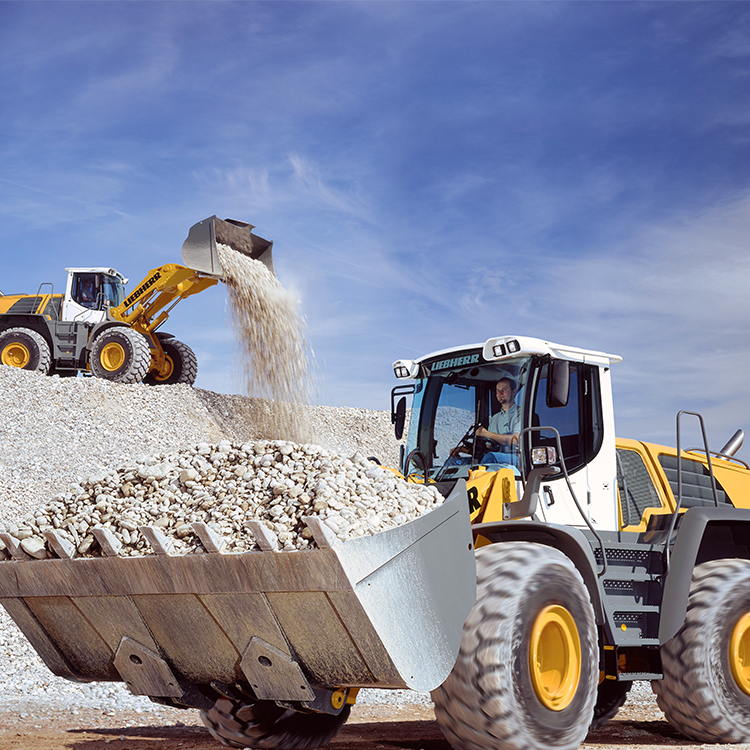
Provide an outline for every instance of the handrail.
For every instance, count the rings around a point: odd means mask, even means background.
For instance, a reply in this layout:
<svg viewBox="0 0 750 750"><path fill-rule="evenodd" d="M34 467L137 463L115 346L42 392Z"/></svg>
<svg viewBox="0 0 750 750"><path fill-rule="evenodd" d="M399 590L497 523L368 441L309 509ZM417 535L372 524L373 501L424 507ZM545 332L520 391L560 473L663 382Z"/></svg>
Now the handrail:
<svg viewBox="0 0 750 750"><path fill-rule="evenodd" d="M598 541L602 557L602 568L596 577L602 577L607 569L607 562L605 549L603 540L594 527L579 502L572 485L563 454L560 435L557 429L551 426L543 426L539 427L528 427L521 430L519 438L522 438L526 433L546 431L553 432L557 446L559 459L564 477L568 488L573 499L574 503L585 523L596 539ZM529 449L534 447L529 442Z"/></svg>
<svg viewBox="0 0 750 750"><path fill-rule="evenodd" d="M750 470L750 465L743 460L734 456L718 451L710 451L711 454L721 460L736 462L746 469ZM706 453L705 449L699 448L690 448L683 451L686 453L693 453L704 454Z"/></svg>
<svg viewBox="0 0 750 750"><path fill-rule="evenodd" d="M677 523L682 503L682 464L683 452L681 448L681 416L686 415L698 417L701 430L707 462L715 506L719 506L718 496L709 447L703 418L699 413L684 410L680 410L677 414L676 421L677 478L677 495L675 511L672 516L665 540L664 553L664 575L668 574L670 559L670 541Z"/></svg>
<svg viewBox="0 0 750 750"><path fill-rule="evenodd" d="M36 302L35 301L34 313L37 314L38 307L42 302L42 296L41 292L42 288L48 285L51 287L50 296L50 301L51 303L54 296L54 286L52 282L42 282L39 286L37 292L35 296ZM50 309L54 310L53 305Z"/></svg>

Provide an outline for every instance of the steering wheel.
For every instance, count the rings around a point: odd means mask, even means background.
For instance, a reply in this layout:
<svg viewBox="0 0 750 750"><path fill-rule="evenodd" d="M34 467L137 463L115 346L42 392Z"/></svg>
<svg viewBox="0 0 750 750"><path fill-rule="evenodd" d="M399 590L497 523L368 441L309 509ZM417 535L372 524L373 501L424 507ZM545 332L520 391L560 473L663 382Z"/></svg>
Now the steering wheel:
<svg viewBox="0 0 750 750"><path fill-rule="evenodd" d="M478 437L476 440L480 455L484 455L491 452L502 452L502 447L500 443L489 438Z"/></svg>
<svg viewBox="0 0 750 750"><path fill-rule="evenodd" d="M476 430L480 425L480 423L474 423L458 442L454 448L450 452L451 456L461 453L473 454L475 440L478 440L475 435ZM465 448L465 451L460 449Z"/></svg>

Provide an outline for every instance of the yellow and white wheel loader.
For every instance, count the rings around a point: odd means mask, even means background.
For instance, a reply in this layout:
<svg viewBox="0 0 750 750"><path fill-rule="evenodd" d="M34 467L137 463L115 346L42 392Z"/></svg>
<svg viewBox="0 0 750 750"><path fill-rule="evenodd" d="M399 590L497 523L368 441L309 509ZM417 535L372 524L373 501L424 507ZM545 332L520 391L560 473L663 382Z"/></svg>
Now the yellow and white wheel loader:
<svg viewBox="0 0 750 750"><path fill-rule="evenodd" d="M183 265L167 264L151 270L132 292L126 292L127 280L113 268L69 268L65 294L55 294L52 283L42 283L35 295L0 295L0 362L6 365L63 376L74 375L82 371L114 382L127 383L145 382L151 384L194 383L197 375L197 357L188 345L159 330L177 303L214 285L225 277L217 252L217 243L262 262L273 272L272 243L252 233L253 225L230 219L222 220L214 216L192 226L182 248Z"/></svg>
<svg viewBox="0 0 750 750"><path fill-rule="evenodd" d="M634 681L650 681L668 721L681 733L697 742L750 742L750 467L735 456L742 442L741 430L718 452L710 451L701 416L687 411L677 415L677 449L615 437L611 368L621 357L520 336L505 336L393 364L396 378L415 381L392 390L392 417L399 439L404 429L406 397L413 394L407 441L402 454L401 472L413 481L434 483L444 496L465 488L477 553L477 602L464 623L461 647L451 675L433 693L437 720L454 750L571 750L618 711ZM681 449L683 422L697 417L704 441L698 448Z"/></svg>

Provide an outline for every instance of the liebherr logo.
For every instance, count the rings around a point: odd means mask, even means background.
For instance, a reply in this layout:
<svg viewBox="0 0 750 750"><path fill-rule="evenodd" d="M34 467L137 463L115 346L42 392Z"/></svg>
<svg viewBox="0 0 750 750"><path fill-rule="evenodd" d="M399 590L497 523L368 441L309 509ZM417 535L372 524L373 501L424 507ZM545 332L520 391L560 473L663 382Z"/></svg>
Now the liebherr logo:
<svg viewBox="0 0 750 750"><path fill-rule="evenodd" d="M148 279L126 299L124 305L126 309L130 307L154 284L161 278L161 272L157 272Z"/></svg>
<svg viewBox="0 0 750 750"><path fill-rule="evenodd" d="M431 364L431 371L434 371L465 366L479 363L480 354L472 354L444 360Z"/></svg>

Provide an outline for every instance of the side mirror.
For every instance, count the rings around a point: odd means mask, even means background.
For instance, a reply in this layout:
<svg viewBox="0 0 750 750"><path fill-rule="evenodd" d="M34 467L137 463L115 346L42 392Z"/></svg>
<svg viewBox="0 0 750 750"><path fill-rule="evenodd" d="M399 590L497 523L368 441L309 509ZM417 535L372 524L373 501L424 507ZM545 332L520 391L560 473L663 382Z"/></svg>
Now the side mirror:
<svg viewBox="0 0 750 750"><path fill-rule="evenodd" d="M391 422L395 427L395 435L397 440L401 440L405 424L406 408L406 396L415 394L415 384L408 384L394 387L391 392ZM396 400L398 396L402 396L397 403Z"/></svg>
<svg viewBox="0 0 750 750"><path fill-rule="evenodd" d="M402 439L405 424L406 408L406 397L401 397L397 403L395 411L395 418L394 422L395 426L395 436L398 441Z"/></svg>
<svg viewBox="0 0 750 750"><path fill-rule="evenodd" d="M567 406L569 397L570 385L570 363L566 360L552 360L548 366L546 404L548 408L558 408Z"/></svg>

